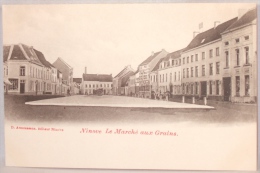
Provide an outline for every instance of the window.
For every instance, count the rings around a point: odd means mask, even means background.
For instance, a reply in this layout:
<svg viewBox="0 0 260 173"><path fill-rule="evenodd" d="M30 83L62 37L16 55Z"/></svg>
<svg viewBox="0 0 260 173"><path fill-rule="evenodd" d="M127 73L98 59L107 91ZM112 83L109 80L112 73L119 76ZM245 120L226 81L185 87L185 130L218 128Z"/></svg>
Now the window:
<svg viewBox="0 0 260 173"><path fill-rule="evenodd" d="M191 67L191 77L193 77L193 67Z"/></svg>
<svg viewBox="0 0 260 173"><path fill-rule="evenodd" d="M167 73L165 76L165 82L167 82Z"/></svg>
<svg viewBox="0 0 260 173"><path fill-rule="evenodd" d="M219 47L217 47L216 50L216 56L219 56Z"/></svg>
<svg viewBox="0 0 260 173"><path fill-rule="evenodd" d="M102 84L100 84L100 87L102 87Z"/></svg>
<svg viewBox="0 0 260 173"><path fill-rule="evenodd" d="M183 69L183 78L185 78L185 69Z"/></svg>
<svg viewBox="0 0 260 173"><path fill-rule="evenodd" d="M240 39L238 38L234 40L236 41L234 42L239 43L240 41Z"/></svg>
<svg viewBox="0 0 260 173"><path fill-rule="evenodd" d="M96 84L96 88L98 88L98 84Z"/></svg>
<svg viewBox="0 0 260 173"><path fill-rule="evenodd" d="M213 75L213 64L212 62L209 66L209 74L212 75Z"/></svg>
<svg viewBox="0 0 260 173"><path fill-rule="evenodd" d="M176 71L175 74L174 80L175 79L174 81L176 81L177 77L176 76Z"/></svg>
<svg viewBox="0 0 260 173"><path fill-rule="evenodd" d="M198 66L196 66L195 69L195 77L198 77Z"/></svg>
<svg viewBox="0 0 260 173"><path fill-rule="evenodd" d="M236 76L236 96L239 96L240 94L240 76Z"/></svg>
<svg viewBox="0 0 260 173"><path fill-rule="evenodd" d="M209 57L212 58L213 56L213 52L212 48L209 52Z"/></svg>
<svg viewBox="0 0 260 173"><path fill-rule="evenodd" d="M187 78L189 78L189 68L187 68Z"/></svg>
<svg viewBox="0 0 260 173"><path fill-rule="evenodd" d="M161 74L160 76L160 84L161 82Z"/></svg>
<svg viewBox="0 0 260 173"><path fill-rule="evenodd" d="M226 63L226 67L229 67L229 52L227 50L225 53Z"/></svg>
<svg viewBox="0 0 260 173"><path fill-rule="evenodd" d="M164 82L164 75L163 73L162 82Z"/></svg>
<svg viewBox="0 0 260 173"><path fill-rule="evenodd" d="M195 83L195 94L198 94L198 83Z"/></svg>
<svg viewBox="0 0 260 173"><path fill-rule="evenodd" d="M89 85L89 88L91 88L91 85Z"/></svg>
<svg viewBox="0 0 260 173"><path fill-rule="evenodd" d="M25 66L21 66L20 69L20 76L25 76Z"/></svg>
<svg viewBox="0 0 260 173"><path fill-rule="evenodd" d="M225 46L228 46L229 44L229 42L227 40L225 43Z"/></svg>
<svg viewBox="0 0 260 173"><path fill-rule="evenodd" d="M249 64L249 47L245 47L245 63L248 64Z"/></svg>
<svg viewBox="0 0 260 173"><path fill-rule="evenodd" d="M216 62L216 74L219 74L220 72L220 62Z"/></svg>
<svg viewBox="0 0 260 173"><path fill-rule="evenodd" d="M179 76L178 80L180 81L180 70L179 72Z"/></svg>
<svg viewBox="0 0 260 173"><path fill-rule="evenodd" d="M179 59L179 65L181 65L181 59Z"/></svg>
<svg viewBox="0 0 260 173"><path fill-rule="evenodd" d="M172 82L172 73L170 73L170 82Z"/></svg>
<svg viewBox="0 0 260 173"><path fill-rule="evenodd" d="M185 58L183 58L183 64L185 64Z"/></svg>
<svg viewBox="0 0 260 173"><path fill-rule="evenodd" d="M86 88L89 86L86 84L85 87Z"/></svg>
<svg viewBox="0 0 260 173"><path fill-rule="evenodd" d="M236 49L236 65L239 66L240 64L239 51L239 49Z"/></svg>
<svg viewBox="0 0 260 173"><path fill-rule="evenodd" d="M172 60L172 67L174 64L174 60Z"/></svg>
<svg viewBox="0 0 260 173"><path fill-rule="evenodd" d="M187 57L187 63L189 63L189 57Z"/></svg>
<svg viewBox="0 0 260 173"><path fill-rule="evenodd" d="M9 85L9 90L18 90L18 79L9 79L9 80L11 83L10 87Z"/></svg>
<svg viewBox="0 0 260 173"><path fill-rule="evenodd" d="M213 82L211 81L209 81L209 94L212 95L212 86Z"/></svg>
<svg viewBox="0 0 260 173"><path fill-rule="evenodd" d="M219 95L219 80L216 80L216 95Z"/></svg>
<svg viewBox="0 0 260 173"><path fill-rule="evenodd" d="M191 62L193 62L193 55L191 55Z"/></svg>
<svg viewBox="0 0 260 173"><path fill-rule="evenodd" d="M202 76L205 76L205 65L202 65Z"/></svg>
<svg viewBox="0 0 260 173"><path fill-rule="evenodd" d="M198 54L195 54L195 61L198 61Z"/></svg>
<svg viewBox="0 0 260 173"><path fill-rule="evenodd" d="M245 96L249 96L250 95L249 91L250 93L250 84L249 75L245 75Z"/></svg>
<svg viewBox="0 0 260 173"><path fill-rule="evenodd" d="M249 40L249 36L245 36L245 38L244 36L245 40Z"/></svg>
<svg viewBox="0 0 260 173"><path fill-rule="evenodd" d="M205 52L202 52L202 60L206 59L205 58Z"/></svg>

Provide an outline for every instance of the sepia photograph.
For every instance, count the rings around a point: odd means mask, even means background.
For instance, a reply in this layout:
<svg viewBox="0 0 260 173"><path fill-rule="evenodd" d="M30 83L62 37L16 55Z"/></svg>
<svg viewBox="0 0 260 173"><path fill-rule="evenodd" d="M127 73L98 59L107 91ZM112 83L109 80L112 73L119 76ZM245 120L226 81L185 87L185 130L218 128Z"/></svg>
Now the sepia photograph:
<svg viewBox="0 0 260 173"><path fill-rule="evenodd" d="M5 163L7 167L63 168L155 170L257 171L258 82L258 43L257 14L257 3L119 3L109 4L62 4L2 5L3 59L2 64L3 76L4 124L5 142Z"/></svg>

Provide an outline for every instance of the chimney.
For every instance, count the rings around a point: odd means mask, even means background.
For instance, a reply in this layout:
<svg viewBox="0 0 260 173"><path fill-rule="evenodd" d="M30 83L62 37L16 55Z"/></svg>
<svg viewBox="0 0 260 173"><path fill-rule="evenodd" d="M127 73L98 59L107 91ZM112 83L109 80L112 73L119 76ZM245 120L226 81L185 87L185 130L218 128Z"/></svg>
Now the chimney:
<svg viewBox="0 0 260 173"><path fill-rule="evenodd" d="M215 21L214 24L214 30L220 23L220 21Z"/></svg>
<svg viewBox="0 0 260 173"><path fill-rule="evenodd" d="M87 67L85 67L85 74L87 74Z"/></svg>
<svg viewBox="0 0 260 173"><path fill-rule="evenodd" d="M193 34L193 38L194 38L201 32L194 31Z"/></svg>
<svg viewBox="0 0 260 173"><path fill-rule="evenodd" d="M152 57L154 55L154 51L152 51L151 54Z"/></svg>
<svg viewBox="0 0 260 173"><path fill-rule="evenodd" d="M247 9L239 9L238 12L238 19L240 19L247 11Z"/></svg>

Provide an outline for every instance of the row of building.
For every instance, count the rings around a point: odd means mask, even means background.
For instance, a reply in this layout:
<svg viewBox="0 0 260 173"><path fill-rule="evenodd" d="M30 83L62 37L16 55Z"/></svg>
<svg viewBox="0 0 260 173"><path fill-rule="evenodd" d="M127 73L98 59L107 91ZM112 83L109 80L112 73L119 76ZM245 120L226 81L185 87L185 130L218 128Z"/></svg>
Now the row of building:
<svg viewBox="0 0 260 173"><path fill-rule="evenodd" d="M12 45L4 45L3 50L4 79L4 87L5 93L16 94L55 94L64 95L69 92L72 94L79 94L79 85L73 81L73 68L64 61L63 59L59 58L52 64L48 61L46 59L43 53L37 50L30 46L23 44L16 44Z"/></svg>
<svg viewBox="0 0 260 173"><path fill-rule="evenodd" d="M199 98L206 97L209 99L216 100L236 102L257 102L257 13L256 8L247 11L243 10L239 10L238 17L234 18L222 23L218 22L214 22L212 28L206 31L199 33L193 32L193 38L186 48L169 53L165 49L152 54L139 65L137 70L132 69L131 66L127 66L113 78L113 95L126 95L150 98L154 98L155 95L169 93L173 96L194 96Z"/></svg>

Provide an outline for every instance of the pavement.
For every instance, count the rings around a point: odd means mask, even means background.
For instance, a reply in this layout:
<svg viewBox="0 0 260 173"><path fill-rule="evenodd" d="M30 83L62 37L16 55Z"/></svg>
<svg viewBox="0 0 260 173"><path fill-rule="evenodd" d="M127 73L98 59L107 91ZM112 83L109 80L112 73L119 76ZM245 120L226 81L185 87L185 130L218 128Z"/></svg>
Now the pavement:
<svg viewBox="0 0 260 173"><path fill-rule="evenodd" d="M159 100L155 100L140 98L133 97L119 96L113 96L109 95L97 96L75 95L74 96L70 96L66 97L49 99L34 101L24 103L28 105L33 105L52 106L50 105L57 106L76 106L97 107L105 107L138 108L170 108L191 109L215 109L214 107L205 105L201 105L185 103L173 102Z"/></svg>

